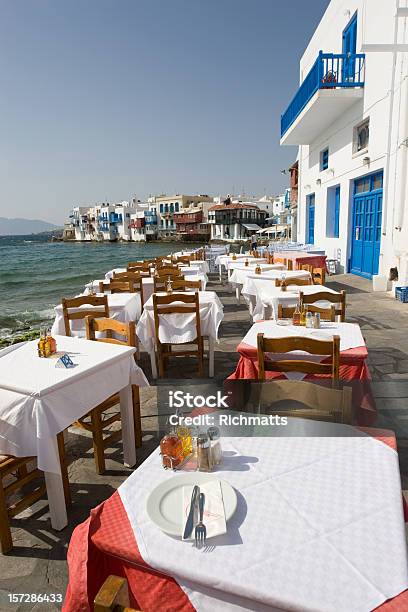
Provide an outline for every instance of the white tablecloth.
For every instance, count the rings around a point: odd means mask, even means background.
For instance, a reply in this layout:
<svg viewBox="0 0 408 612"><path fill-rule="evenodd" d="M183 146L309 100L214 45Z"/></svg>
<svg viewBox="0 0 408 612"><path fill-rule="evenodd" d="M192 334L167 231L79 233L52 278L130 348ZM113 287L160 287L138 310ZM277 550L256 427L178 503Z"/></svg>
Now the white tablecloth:
<svg viewBox="0 0 408 612"><path fill-rule="evenodd" d="M162 343L179 343L188 342L196 338L195 314L172 314L170 315L162 315L160 319L159 338ZM218 340L218 330L223 317L223 306L216 293L212 291L202 291L198 293L199 298L200 310L201 335ZM147 351L154 350L155 334L153 304L151 297L144 306L144 310L136 328L137 335Z"/></svg>
<svg viewBox="0 0 408 612"><path fill-rule="evenodd" d="M46 359L37 357L37 341L29 342L10 352L0 355L0 453L11 454L17 456L38 456L38 467L46 472L60 473L60 466L55 439L56 435L110 396L132 383L142 386L149 385L142 371L136 364L133 356L135 348L127 347L75 338L55 335L58 352L67 352L76 366L69 369L55 367L57 356Z"/></svg>
<svg viewBox="0 0 408 612"><path fill-rule="evenodd" d="M270 272L275 272L278 279L283 272L287 273L282 264L255 263L251 262L250 265L246 266L242 263L238 264L236 262L229 267L230 275L228 281L232 286L243 285L247 277L252 275L261 276L265 273ZM258 265L262 271L260 275L255 275L255 269Z"/></svg>
<svg viewBox="0 0 408 612"><path fill-rule="evenodd" d="M331 288L319 285L311 285L303 286L289 285L286 291L282 291L280 287L276 287L273 281L268 280L260 281L251 277L247 277L241 293L247 301L254 321L264 320L270 312L276 320L278 317L278 305L289 306L295 306L298 301L300 291L307 295L324 292L335 294L339 294ZM331 304L326 301L320 301L315 304L321 308L328 308Z"/></svg>
<svg viewBox="0 0 408 612"><path fill-rule="evenodd" d="M141 302L139 293L117 293L108 295L109 317L125 323L132 321L135 322L140 318L141 310ZM52 328L52 334L56 334L65 335L62 305L55 307L56 316ZM70 320L71 335L82 337L86 337L85 324L84 319ZM85 305L79 309L90 309Z"/></svg>
<svg viewBox="0 0 408 612"><path fill-rule="evenodd" d="M210 270L209 271L209 266L207 261L205 260L194 260L190 262L190 267L198 269L201 273L208 274Z"/></svg>
<svg viewBox="0 0 408 612"><path fill-rule="evenodd" d="M354 323L338 322L321 322L321 329L311 329L304 326L284 325L279 325L273 320L259 322L254 324L243 338L241 342L253 347L257 347L257 333L264 333L265 337L278 338L292 336L309 336L312 338L323 340L331 340L334 335L340 335L340 351L345 351L349 349L365 346L365 342L359 325Z"/></svg>
<svg viewBox="0 0 408 612"><path fill-rule="evenodd" d="M401 498L401 486L397 453L379 440L365 437L342 437L222 438L223 449L228 455L218 469L219 477L229 482L238 492L238 509L228 523L227 534L208 541L210 552L199 550L192 545L164 534L150 521L146 511L146 498L158 483L179 475L162 469L158 449L119 487L118 491L132 527L140 553L148 565L173 577L187 594L194 608L201 612L279 609L306 612L332 612L369 611L408 588L407 556Z"/></svg>
<svg viewBox="0 0 408 612"><path fill-rule="evenodd" d="M207 275L203 273L197 273L197 270L192 269L191 268L192 272L188 274L182 273L186 280L191 281L200 281L202 290L206 290L206 286L208 281ZM147 277L142 279L143 301L146 302L154 292L154 282L153 277ZM99 289L99 282L106 282L106 278L105 281L99 280L95 280L85 286L85 295L89 294L89 291L92 286L96 293Z"/></svg>

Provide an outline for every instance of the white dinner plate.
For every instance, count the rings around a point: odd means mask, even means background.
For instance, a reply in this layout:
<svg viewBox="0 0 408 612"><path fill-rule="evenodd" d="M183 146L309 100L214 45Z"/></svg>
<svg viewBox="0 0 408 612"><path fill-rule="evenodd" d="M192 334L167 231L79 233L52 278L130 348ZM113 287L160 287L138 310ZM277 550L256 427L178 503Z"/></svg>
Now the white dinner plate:
<svg viewBox="0 0 408 612"><path fill-rule="evenodd" d="M232 517L237 507L237 498L236 493L232 486L225 481L218 478L213 474L200 472L181 474L168 479L159 484L150 494L146 503L146 508L149 518L164 532L174 536L182 536L184 529L184 519L182 510L183 504L183 487L188 485L190 486L199 485L209 481L216 480L220 481L223 498L226 522Z"/></svg>

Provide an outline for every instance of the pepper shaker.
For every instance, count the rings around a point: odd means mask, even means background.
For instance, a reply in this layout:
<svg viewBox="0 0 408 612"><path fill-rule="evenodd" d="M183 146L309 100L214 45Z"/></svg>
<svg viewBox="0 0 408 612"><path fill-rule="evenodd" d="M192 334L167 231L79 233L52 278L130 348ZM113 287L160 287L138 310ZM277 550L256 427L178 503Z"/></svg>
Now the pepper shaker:
<svg viewBox="0 0 408 612"><path fill-rule="evenodd" d="M212 470L213 464L212 466L211 450L210 441L208 435L205 433L200 433L197 438L197 467L199 471L208 472Z"/></svg>

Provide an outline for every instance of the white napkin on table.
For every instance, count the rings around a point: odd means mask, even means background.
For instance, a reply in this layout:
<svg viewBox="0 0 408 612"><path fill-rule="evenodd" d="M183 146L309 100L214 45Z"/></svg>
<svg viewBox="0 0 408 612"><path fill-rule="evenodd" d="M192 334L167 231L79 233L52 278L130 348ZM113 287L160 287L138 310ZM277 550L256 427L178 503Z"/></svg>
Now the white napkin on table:
<svg viewBox="0 0 408 612"><path fill-rule="evenodd" d="M200 493L204 493L205 498L203 522L206 527L207 533L207 538L225 534L227 530L226 525L225 512L221 484L219 480L215 479L204 483L200 484ZM183 528L186 522L190 508L191 499L192 495L193 485L183 487L183 505L182 509L183 515ZM194 540L195 536L195 524L193 530L190 536L187 540ZM197 500L197 523L199 519L198 504Z"/></svg>

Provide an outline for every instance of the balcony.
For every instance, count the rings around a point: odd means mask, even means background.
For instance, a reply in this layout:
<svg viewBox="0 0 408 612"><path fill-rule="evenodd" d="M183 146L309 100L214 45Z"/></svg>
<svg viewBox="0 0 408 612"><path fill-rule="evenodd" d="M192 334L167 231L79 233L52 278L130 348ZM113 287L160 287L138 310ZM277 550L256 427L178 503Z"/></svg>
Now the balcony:
<svg viewBox="0 0 408 612"><path fill-rule="evenodd" d="M202 215L203 217L202 211L198 211L200 212L190 213L179 213L174 216L174 221L178 224L184 223L182 224L191 223L202 223Z"/></svg>
<svg viewBox="0 0 408 612"><path fill-rule="evenodd" d="M334 122L340 115L362 98L365 78L365 54L329 54L321 52L287 108L281 116L281 145L302 145L309 144Z"/></svg>

